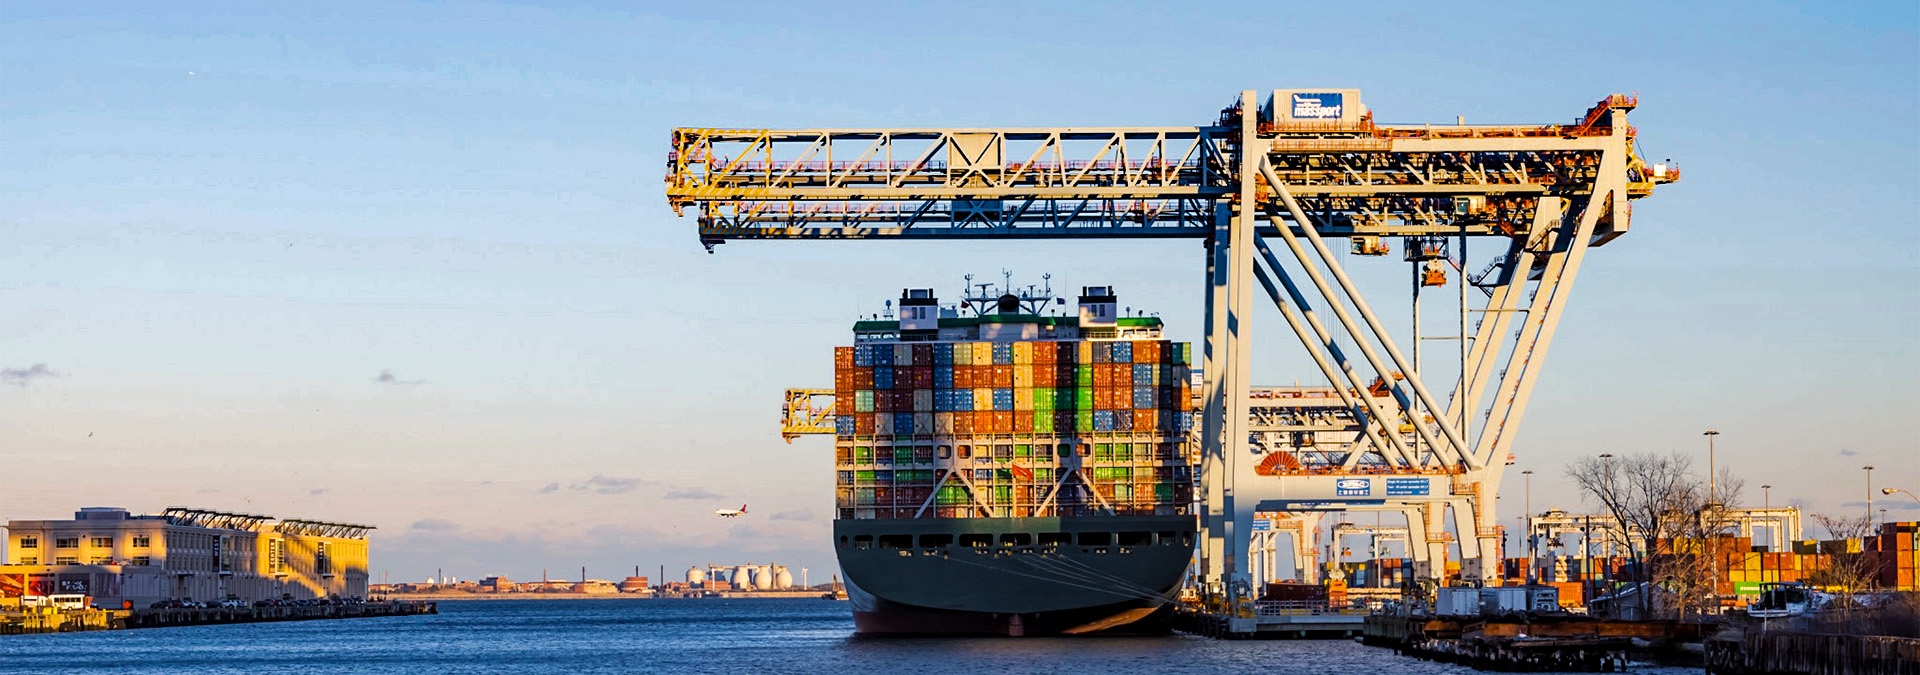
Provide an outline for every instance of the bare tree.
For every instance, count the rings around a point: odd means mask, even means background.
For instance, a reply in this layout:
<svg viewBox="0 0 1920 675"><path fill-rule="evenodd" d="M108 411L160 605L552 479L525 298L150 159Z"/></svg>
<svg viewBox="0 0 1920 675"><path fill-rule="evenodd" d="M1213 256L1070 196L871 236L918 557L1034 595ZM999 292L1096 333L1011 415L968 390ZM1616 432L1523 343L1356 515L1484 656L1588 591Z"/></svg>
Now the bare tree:
<svg viewBox="0 0 1920 675"><path fill-rule="evenodd" d="M1869 516L1848 517L1814 514L1809 517L1828 533L1830 540L1838 540L1838 549L1825 551L1830 557L1828 566L1810 576L1811 583L1839 592L1843 597L1841 609L1851 608L1854 594L1872 588L1877 582L1879 571L1876 558L1864 551L1864 538L1873 534L1874 526ZM1859 541L1861 550L1855 550L1854 543Z"/></svg>
<svg viewBox="0 0 1920 675"><path fill-rule="evenodd" d="M1587 496L1594 498L1615 522L1609 525L1620 531L1609 534L1627 542L1627 553L1648 583L1638 594L1643 617L1666 613L1667 608L1657 608L1652 600L1654 584L1662 585L1682 599L1696 596L1700 582L1696 574L1675 563L1679 556L1659 555L1659 543L1700 534L1704 528L1703 512L1709 501L1704 484L1692 476L1690 458L1678 452L1664 455L1649 452L1617 456L1610 459L1594 457L1574 461L1565 471Z"/></svg>

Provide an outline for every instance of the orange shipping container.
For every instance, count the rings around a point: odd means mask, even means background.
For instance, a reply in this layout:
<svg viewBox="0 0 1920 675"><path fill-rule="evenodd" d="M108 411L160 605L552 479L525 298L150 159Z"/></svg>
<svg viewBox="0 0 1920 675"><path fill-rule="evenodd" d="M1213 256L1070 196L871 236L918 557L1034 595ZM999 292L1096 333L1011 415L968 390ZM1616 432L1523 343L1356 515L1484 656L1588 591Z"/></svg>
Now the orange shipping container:
<svg viewBox="0 0 1920 675"><path fill-rule="evenodd" d="M1013 419L1014 415L1012 411L994 411L991 413L993 420L993 433L1000 434L1008 434L1014 432Z"/></svg>
<svg viewBox="0 0 1920 675"><path fill-rule="evenodd" d="M1014 386L1013 381L1013 366L1009 365L997 365L991 366L993 387L998 388L1010 388Z"/></svg>

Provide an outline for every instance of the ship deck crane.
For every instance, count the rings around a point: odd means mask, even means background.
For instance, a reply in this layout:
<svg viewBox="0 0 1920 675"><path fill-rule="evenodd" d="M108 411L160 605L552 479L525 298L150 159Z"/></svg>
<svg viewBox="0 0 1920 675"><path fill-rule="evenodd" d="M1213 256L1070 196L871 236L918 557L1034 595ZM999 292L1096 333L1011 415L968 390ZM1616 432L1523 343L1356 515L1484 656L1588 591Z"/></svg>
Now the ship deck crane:
<svg viewBox="0 0 1920 675"><path fill-rule="evenodd" d="M1247 547L1255 513L1385 509L1406 515L1418 578L1438 580L1450 540L1460 543L1464 578L1490 582L1498 572L1495 490L1586 253L1629 231L1631 202L1680 177L1676 167L1639 158L1627 114L1638 105L1634 96L1608 95L1571 123L1527 125L1377 124L1354 90L1278 90L1264 105L1247 89L1207 125L1184 127L877 129L674 129L667 163L666 194L675 213L695 215L699 237L708 248L735 240L1186 238L1204 241L1207 273L1201 461L1204 542L1198 567L1210 598L1237 620L1250 615ZM1417 247L1450 240L1452 252L1413 260L1421 266L1442 258L1457 271L1450 282L1416 267L1415 293L1430 280L1454 286L1460 298L1458 373L1443 401L1421 376L1416 294L1412 358L1394 341L1326 239L1348 238L1351 249L1374 257L1385 253L1384 238ZM1312 455L1258 438L1248 326L1259 294L1312 358L1331 395L1289 415L1314 421ZM788 415L786 432L826 430L824 409L809 395L805 415ZM1467 275L1467 243L1481 240L1490 260L1480 275ZM1467 285L1481 289L1485 302L1469 308ZM1292 461L1268 459L1276 451L1296 454Z"/></svg>

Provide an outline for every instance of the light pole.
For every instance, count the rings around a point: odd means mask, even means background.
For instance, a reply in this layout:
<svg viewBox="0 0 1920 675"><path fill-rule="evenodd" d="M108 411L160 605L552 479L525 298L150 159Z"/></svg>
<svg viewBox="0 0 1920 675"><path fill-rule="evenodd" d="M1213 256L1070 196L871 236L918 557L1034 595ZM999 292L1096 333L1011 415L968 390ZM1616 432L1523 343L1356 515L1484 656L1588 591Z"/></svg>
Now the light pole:
<svg viewBox="0 0 1920 675"><path fill-rule="evenodd" d="M1526 518L1523 522L1525 530L1528 558L1528 570L1526 576L1528 585L1533 585L1535 577L1534 569L1537 563L1534 541L1534 534L1531 529L1531 476L1534 472L1530 469L1521 471L1525 482L1525 512Z"/></svg>
<svg viewBox="0 0 1920 675"><path fill-rule="evenodd" d="M1867 465L1862 468L1866 472L1867 490L1867 499L1866 501L1867 515L1870 526L1871 524L1873 513L1872 497L1873 491L1873 484L1871 478L1871 473L1874 468L1872 465Z"/></svg>
<svg viewBox="0 0 1920 675"><path fill-rule="evenodd" d="M1613 499L1611 492L1611 459L1615 456L1610 453L1603 453L1598 456L1603 460L1603 491L1608 493L1606 499ZM1604 588L1611 589L1611 574L1613 549L1610 542L1603 550L1603 566L1605 570L1603 582L1605 584ZM1629 552L1631 554L1631 540L1628 538L1626 524L1616 516L1615 523L1619 527L1622 538L1628 542Z"/></svg>
<svg viewBox="0 0 1920 675"><path fill-rule="evenodd" d="M1716 430L1710 429L1703 433L1709 440L1709 488L1708 499L1710 503L1718 502L1719 498L1716 489L1715 462L1715 454L1714 449L1716 437L1721 433Z"/></svg>
<svg viewBox="0 0 1920 675"><path fill-rule="evenodd" d="M1916 496L1913 492L1899 488L1887 487L1880 490L1881 494L1887 496L1891 496L1897 492L1905 494L1920 504L1920 496Z"/></svg>
<svg viewBox="0 0 1920 675"><path fill-rule="evenodd" d="M1761 486L1763 490L1763 513L1769 518L1768 523L1768 552L1775 552L1773 542L1777 538L1779 525L1778 521L1771 519L1770 508L1770 484L1765 484Z"/></svg>

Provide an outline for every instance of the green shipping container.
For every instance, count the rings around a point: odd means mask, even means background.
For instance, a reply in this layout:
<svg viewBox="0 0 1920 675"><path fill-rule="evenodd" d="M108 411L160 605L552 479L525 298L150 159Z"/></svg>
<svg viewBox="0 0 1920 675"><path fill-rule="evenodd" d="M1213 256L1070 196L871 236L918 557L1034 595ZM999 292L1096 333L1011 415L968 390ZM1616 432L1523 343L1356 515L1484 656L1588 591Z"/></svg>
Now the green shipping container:
<svg viewBox="0 0 1920 675"><path fill-rule="evenodd" d="M855 463L873 463L873 451L871 447L867 446L855 446L854 451L854 457Z"/></svg>
<svg viewBox="0 0 1920 675"><path fill-rule="evenodd" d="M895 463L911 463L914 461L913 456L913 450L912 446L895 446L893 453L893 458Z"/></svg>
<svg viewBox="0 0 1920 675"><path fill-rule="evenodd" d="M870 485L875 482L875 471L871 470L860 470L855 472L857 483Z"/></svg>
<svg viewBox="0 0 1920 675"><path fill-rule="evenodd" d="M1055 409L1056 390L1047 388L1033 390L1033 410L1049 412Z"/></svg>
<svg viewBox="0 0 1920 675"><path fill-rule="evenodd" d="M1040 434L1050 434L1055 432L1054 425L1054 416L1053 411L1048 410L1034 412L1034 432Z"/></svg>
<svg viewBox="0 0 1920 675"><path fill-rule="evenodd" d="M1075 409L1084 412L1091 411L1094 407L1094 391L1089 384L1075 390ZM1092 430L1089 428L1082 430Z"/></svg>
<svg viewBox="0 0 1920 675"><path fill-rule="evenodd" d="M1091 432L1094 430L1093 411L1089 409L1084 408L1077 411L1075 417L1075 427L1078 432ZM1091 396L1090 390L1081 390L1086 392L1089 400Z"/></svg>
<svg viewBox="0 0 1920 675"><path fill-rule="evenodd" d="M947 505L963 504L968 502L967 496L964 489L961 486L950 485L940 488L936 496L936 504Z"/></svg>
<svg viewBox="0 0 1920 675"><path fill-rule="evenodd" d="M1075 386L1083 388L1093 386L1093 368L1089 365L1080 365L1075 368Z"/></svg>

